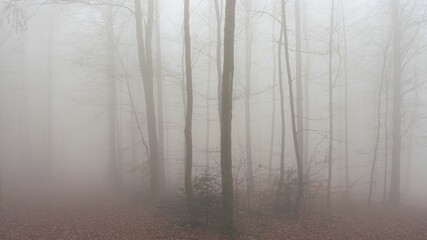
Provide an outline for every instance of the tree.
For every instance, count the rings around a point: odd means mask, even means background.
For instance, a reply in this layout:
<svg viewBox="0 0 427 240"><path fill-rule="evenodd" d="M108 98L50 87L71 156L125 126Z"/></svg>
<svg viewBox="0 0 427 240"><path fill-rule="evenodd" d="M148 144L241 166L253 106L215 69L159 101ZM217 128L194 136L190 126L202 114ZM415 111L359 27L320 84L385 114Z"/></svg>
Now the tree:
<svg viewBox="0 0 427 240"><path fill-rule="evenodd" d="M165 172L165 156L164 151L165 153L164 146L164 126L163 113L164 109L163 102L163 92L162 69L162 62L160 28L160 1L155 1L155 27L156 49L156 63L157 97L157 105L158 111L157 109L158 121L158 135L159 153L159 157L158 161L159 163L160 185L163 189L166 185Z"/></svg>
<svg viewBox="0 0 427 240"><path fill-rule="evenodd" d="M191 55L190 25L189 24L189 0L184 0L184 32L185 50L186 84L187 102L187 107L185 123L185 189L188 207L190 215L190 221L195 222L194 195L192 185L192 162L193 158L192 147L192 126L193 104L192 68Z"/></svg>
<svg viewBox="0 0 427 240"><path fill-rule="evenodd" d="M391 0L392 15L393 35L392 45L393 57L393 94L392 98L393 103L392 122L392 137L393 139L392 156L391 183L390 188L390 203L395 205L400 203L400 168L401 146L401 87L402 67L401 44L401 38L400 5L400 0Z"/></svg>
<svg viewBox="0 0 427 240"><path fill-rule="evenodd" d="M297 185L297 196L294 215L297 219L299 217L301 204L303 195L303 188L304 184L303 179L303 170L302 161L300 153L300 149L298 143L298 136L296 119L294 98L291 69L290 67L289 46L287 32L286 10L286 6L284 1L282 1L282 24L284 35L284 39L285 55L288 84L290 104L291 117L292 131L294 145L294 149L296 157L297 169L297 177L298 181Z"/></svg>
<svg viewBox="0 0 427 240"><path fill-rule="evenodd" d="M387 57L388 43L384 50L383 67L381 75L378 97L377 110L377 120L376 135L375 142L374 146L373 159L371 167L370 183L369 190L368 202L369 208L371 205L371 201L373 189L374 180L375 168L377 159L379 142L380 138L381 122L381 102L383 87L384 80L385 76L386 64ZM387 98L386 101L388 100Z"/></svg>
<svg viewBox="0 0 427 240"><path fill-rule="evenodd" d="M53 87L53 35L54 21L49 21L48 39L47 62L47 103L47 133L46 160L45 167L47 179L50 183L52 175L52 148L53 126L53 101L52 103L53 93L52 89ZM52 16L53 18L53 13Z"/></svg>
<svg viewBox="0 0 427 240"><path fill-rule="evenodd" d="M153 0L148 0L148 13L145 42L144 45L141 5L141 0L134 0L135 6L135 12L134 10L137 43L139 64L143 82L146 109L148 134L149 152L150 183L152 199L157 200L161 194L161 183L159 171L158 156L158 144L154 101L153 90L153 79L152 56L151 46L153 18Z"/></svg>
<svg viewBox="0 0 427 240"><path fill-rule="evenodd" d="M222 75L222 70L221 61L222 57L221 53L222 39L221 31L222 19L222 7L220 8L218 1L219 0L214 0L215 9L216 17L216 64L217 70L218 86L217 90L218 96L218 115L220 120L221 118L221 113L222 109L221 105L222 99L221 101ZM218 121L221 123L221 120Z"/></svg>
<svg viewBox="0 0 427 240"><path fill-rule="evenodd" d="M305 158L303 149L304 137L304 127L303 98L302 75L302 66L301 33L301 0L295 0L295 26L296 48L296 72L295 76L296 88L296 105L297 111L296 115L297 121L297 129L298 151L300 156L302 160Z"/></svg>
<svg viewBox="0 0 427 240"><path fill-rule="evenodd" d="M304 82L304 99L305 101L304 116L306 120L303 123L305 129L303 138L304 140L303 144L304 148L302 150L303 162L303 169L307 170L306 175L308 178L309 172L308 174L309 164L309 147L310 137L309 132L310 126L310 95L309 91L310 73L310 54L306 52L305 57ZM307 10L308 6L306 0L302 0L304 8L303 15L303 34L305 39L304 43L307 52L310 51L310 42L308 38L307 25L308 21Z"/></svg>
<svg viewBox="0 0 427 240"><path fill-rule="evenodd" d="M114 57L115 53L114 48L114 31L113 10L111 6L107 8L106 26L107 40L106 50L107 62L107 76L108 84L107 95L108 129L109 163L109 172L110 182L111 186L114 191L118 191L120 188L120 177L118 164L117 141L117 101L116 84L115 61Z"/></svg>
<svg viewBox="0 0 427 240"><path fill-rule="evenodd" d="M279 40L278 45L278 55L277 53L279 84L280 107L281 121L281 137L280 160L280 173L278 182L278 186L276 200L278 205L280 205L282 198L282 193L284 182L284 176L285 172L284 167L285 142L285 126L284 103L283 84L282 61L282 45L284 30L284 20L283 22L284 16L283 12L284 4L284 0L282 0L281 3L282 15L281 28Z"/></svg>
<svg viewBox="0 0 427 240"><path fill-rule="evenodd" d="M272 53L273 58L272 60L273 64L273 68L272 89L272 120L271 125L270 146L269 156L268 167L268 178L269 182L270 182L272 174L272 164L273 154L274 144L275 122L276 100L276 73L276 59L275 38L275 20L273 20L272 27ZM273 12L275 9L275 7L273 3Z"/></svg>
<svg viewBox="0 0 427 240"><path fill-rule="evenodd" d="M253 167L252 160L251 124L250 100L251 88L251 75L252 47L252 32L250 20L251 18L250 14L251 8L251 0L246 0L245 3L245 65L245 75L246 79L245 92L245 121L246 143L246 167L247 173L246 173L248 193L250 195L254 190Z"/></svg>
<svg viewBox="0 0 427 240"><path fill-rule="evenodd" d="M231 131L232 109L233 84L234 70L234 43L235 21L235 14L236 0L226 0L225 20L224 31L224 58L223 75L221 93L221 116L220 120L221 122L220 126L221 130L221 169L222 183L223 219L222 224L224 232L232 232L234 229L234 200L233 185L232 162L232 150Z"/></svg>
<svg viewBox="0 0 427 240"><path fill-rule="evenodd" d="M347 34L346 27L345 14L343 0L341 0L342 19L343 29L343 38L344 46L343 52L344 52L343 56L344 68L344 130L345 160L345 173L346 195L346 200L349 201L350 197L350 188L349 165L349 149L348 140L349 142L348 135L348 69L347 58L348 60L347 53Z"/></svg>
<svg viewBox="0 0 427 240"><path fill-rule="evenodd" d="M334 0L331 0L331 14L330 23L329 46L329 65L328 69L329 77L329 91L328 89L329 97L329 139L328 162L328 183L327 188L326 205L329 209L331 205L331 196L332 174L332 167L333 161L332 157L333 149L333 79L332 74L333 74L332 70L333 58L333 48L334 14Z"/></svg>

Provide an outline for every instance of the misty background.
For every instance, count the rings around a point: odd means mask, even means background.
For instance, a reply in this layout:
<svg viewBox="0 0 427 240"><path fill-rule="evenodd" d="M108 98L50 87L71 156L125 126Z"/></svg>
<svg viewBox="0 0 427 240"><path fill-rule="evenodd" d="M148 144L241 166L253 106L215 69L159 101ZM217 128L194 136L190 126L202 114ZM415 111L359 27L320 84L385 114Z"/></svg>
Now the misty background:
<svg viewBox="0 0 427 240"><path fill-rule="evenodd" d="M133 1L111 1L127 7L84 4L70 1L10 1L21 9L26 20L21 29L13 21L15 15L6 12L9 1L2 0L3 11L0 34L0 181L2 198L19 199L41 196L47 191L61 196L105 193L111 190L110 171L109 108L115 108L115 158L119 167L121 187L125 193L139 192L148 194L150 184L148 160L141 133L147 138L147 120L135 32L135 20L128 8L133 8ZM393 63L390 39L392 31L389 0L336 1L334 29L329 28L331 14L329 1L304 0L302 7L303 30L302 34L304 133L309 139L306 152L310 163L310 176L321 190L326 186L329 132L328 97L328 40L331 30L333 35L333 95L334 135L332 185L336 196L341 197L345 191L344 74L344 28L346 32L348 84L348 139L351 194L353 199L366 199L369 186L373 153L376 140L378 99L381 104L381 121L377 159L375 168L373 198L379 201L383 198L384 176L391 174L385 170L385 159L391 161L392 137L391 124ZM418 0L402 0L402 106L401 194L403 202L420 205L427 200L427 138L426 99L427 53L426 2ZM251 68L250 103L251 146L255 186L262 186L268 178L278 178L280 162L280 113L276 53L280 30L280 1L253 1L250 13ZM154 73L154 96L157 114L163 112L165 177L167 192L180 193L184 183L184 161L185 79L183 45L183 2L174 0L158 0L162 66L163 108L158 109L158 76ZM219 173L220 153L216 57L216 23L214 2L198 0L190 3L191 41L194 103L193 122L193 176L199 176L205 171L208 158L210 167ZM246 160L245 143L245 48L247 21L245 1L236 1L235 60L232 131L233 169L235 179L244 185ZM286 135L285 146L285 169L296 169L291 126L288 88L285 82L284 87ZM296 55L294 2L286 0L290 59L293 75ZM114 68L114 90L116 97L112 105L108 77ZM108 25L114 30L113 40L109 43ZM146 4L143 0L142 15L147 18ZM110 53L114 55L113 65L107 61ZM272 148L271 172L269 177L270 148ZM157 41L153 40L154 63ZM388 153L385 145L386 139L385 132L388 132ZM379 98L381 79L383 79L382 92ZM389 119L384 119L387 110Z"/></svg>

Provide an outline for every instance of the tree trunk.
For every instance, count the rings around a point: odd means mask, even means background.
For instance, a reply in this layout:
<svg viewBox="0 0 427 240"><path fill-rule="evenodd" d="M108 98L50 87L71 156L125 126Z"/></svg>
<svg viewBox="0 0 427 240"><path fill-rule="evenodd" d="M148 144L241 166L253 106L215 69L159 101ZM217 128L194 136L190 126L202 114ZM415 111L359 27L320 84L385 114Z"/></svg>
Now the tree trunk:
<svg viewBox="0 0 427 240"><path fill-rule="evenodd" d="M224 29L224 73L222 81L221 102L221 143L221 164L222 186L223 216L223 230L227 232L232 232L234 229L234 202L232 164L232 146L231 135L232 125L231 127L232 119L232 101L234 69L234 43L235 21L235 12L236 0L226 0L225 24Z"/></svg>
<svg viewBox="0 0 427 240"><path fill-rule="evenodd" d="M135 4L136 38L137 36L138 53L140 70L142 75L145 97L146 110L149 146L150 154L149 164L150 172L150 183L152 199L156 200L161 196L158 156L158 147L157 136L155 111L153 91L153 77L151 51L151 40L153 13L153 0L148 1L149 14L147 21L146 46L144 46L142 17L141 6L141 0L134 0Z"/></svg>
<svg viewBox="0 0 427 240"><path fill-rule="evenodd" d="M47 183L52 183L52 148L53 126L53 101L52 103L53 94L52 90L53 86L53 45L53 33L54 21L49 21L48 40L47 63L47 111L48 109L47 116L47 132L46 161L45 166ZM53 18L53 13L52 16Z"/></svg>
<svg viewBox="0 0 427 240"><path fill-rule="evenodd" d="M370 183L368 200L368 204L369 208L371 206L371 202L373 189L374 181L375 169L377 158L379 142L381 125L381 101L383 88L383 84L384 80L386 67L387 53L388 46L384 50L383 68L381 76L379 91L378 95L377 116L377 123L376 136L374 148L373 159L371 168Z"/></svg>
<svg viewBox="0 0 427 240"><path fill-rule="evenodd" d="M301 5L300 0L295 0L295 23L296 45L296 76L295 74L296 80L296 106L297 110L296 114L297 122L297 130L298 150L301 160L305 158L303 149L304 137L304 127L303 122L304 118L303 107L303 98L302 75L302 63L301 40L301 9L300 11ZM300 166L303 167L303 165Z"/></svg>
<svg viewBox="0 0 427 240"><path fill-rule="evenodd" d="M248 195L250 196L254 189L253 169L252 162L251 136L251 118L250 105L251 83L251 64L252 56L251 58L252 44L252 37L250 19L251 4L251 0L245 0L245 16L246 20L245 33L245 75L246 79L245 92L245 121L246 143L246 175L247 181Z"/></svg>
<svg viewBox="0 0 427 240"><path fill-rule="evenodd" d="M280 206L282 198L282 193L284 182L284 165L285 143L285 126L284 103L283 84L282 61L282 43L284 31L283 11L284 5L284 0L281 1L282 14L282 18L280 35L278 45L278 56L277 54L278 62L279 87L280 103L281 125L281 139L280 162L280 173L278 182L278 186L276 200L278 206Z"/></svg>
<svg viewBox="0 0 427 240"><path fill-rule="evenodd" d="M387 185L388 165L388 156L389 148L388 150L389 142L389 130L388 132L389 126L388 120L389 108L389 83L390 82L386 81L385 88L385 108L384 125L385 147L384 166L384 177L383 196L383 203L386 203L387 193Z"/></svg>
<svg viewBox="0 0 427 240"><path fill-rule="evenodd" d="M310 134L309 136L310 130L309 132L310 126L310 100L309 96L310 96L309 92L310 68L310 53L306 53L305 58L304 81L304 86L305 94L304 92L305 108L304 116L305 118L304 127L307 131L304 131L304 144L303 142L304 147L302 152L303 160L303 167L306 171L306 177L308 181L309 173L309 140ZM308 40L307 25L308 21L307 12L307 7L306 0L303 0L304 11L303 32L305 40L305 47L307 52L310 51L309 38Z"/></svg>
<svg viewBox="0 0 427 240"><path fill-rule="evenodd" d="M276 81L276 60L275 39L275 21L273 18L272 29L272 53L273 58L272 60L273 64L273 68L272 89L272 104L273 102L272 111L271 134L270 141L269 161L268 164L268 179L269 183L271 181L272 173L272 162L273 156L274 142L275 122L275 118L276 102L275 98L276 98L275 94L276 90L276 85L275 87ZM273 6L273 10L275 13L275 9Z"/></svg>
<svg viewBox="0 0 427 240"><path fill-rule="evenodd" d="M331 206L331 195L332 173L332 166L333 138L333 84L332 73L333 55L332 51L333 46L334 16L334 0L331 0L331 14L330 25L329 48L329 71L328 69L329 75L329 140L328 163L328 183L327 188L326 205L329 209Z"/></svg>
<svg viewBox="0 0 427 240"><path fill-rule="evenodd" d="M300 149L298 145L298 140L297 123L296 119L294 97L293 90L291 69L290 67L289 46L287 32L286 10L286 6L284 1L282 1L282 22L283 26L284 38L285 56L287 73L289 94L290 103L291 119L293 139L297 165L297 176L298 180L297 193L297 197L294 211L294 215L297 219L300 213L300 209L302 202L304 181L303 183L303 176L302 161L300 153Z"/></svg>
<svg viewBox="0 0 427 240"><path fill-rule="evenodd" d="M350 198L350 187L349 166L349 162L348 129L348 76L347 53L347 41L346 26L344 6L343 1L341 1L343 28L344 56L343 55L344 61L344 116L344 134L345 156L345 176L346 192L345 196L346 198L347 203L348 202Z"/></svg>
<svg viewBox="0 0 427 240"><path fill-rule="evenodd" d="M394 73L393 78L393 108L392 119L393 137L392 160L391 178L390 195L390 202L395 205L400 204L400 168L401 146L401 79L402 71L401 42L400 15L399 11L400 5L399 0L392 0L392 11L393 33L393 69Z"/></svg>
<svg viewBox="0 0 427 240"><path fill-rule="evenodd" d="M108 118L108 128L109 162L109 183L113 191L117 193L119 189L119 180L117 150L117 106L116 83L115 69L114 46L114 36L113 15L113 11L112 7L108 7L107 20L106 26L107 34L107 73L108 85L107 96Z"/></svg>
<svg viewBox="0 0 427 240"><path fill-rule="evenodd" d="M191 52L190 28L189 21L189 0L184 0L184 28L185 54L186 76L187 110L186 114L185 127L185 144L186 148L185 155L185 189L190 218L190 222L195 222L196 218L195 214L194 201L194 197L192 185L192 163L193 159L192 146L192 125L193 103L192 71Z"/></svg>
<svg viewBox="0 0 427 240"><path fill-rule="evenodd" d="M155 1L155 27L156 49L156 66L157 88L157 99L158 131L158 138L159 160L158 158L159 168L160 188L164 189L166 185L165 169L164 144L164 128L163 113L164 109L163 104L163 93L162 70L162 62L161 47L160 24L160 1Z"/></svg>
<svg viewBox="0 0 427 240"><path fill-rule="evenodd" d="M221 61L222 57L221 53L222 37L221 33L222 15L222 3L220 7L218 0L214 0L215 9L216 17L216 24L217 22L216 29L216 60L217 70L218 86L217 90L218 98L218 111L219 121L221 124L221 114L222 108L221 106L222 102L221 98L222 92L221 94L222 82L222 68Z"/></svg>
<svg viewBox="0 0 427 240"><path fill-rule="evenodd" d="M211 2L209 2L209 10L208 29L209 33L208 34L208 71L206 91L206 125L205 152L206 150L205 157L205 162L206 172L209 172L210 168L210 93L211 71L211 20Z"/></svg>

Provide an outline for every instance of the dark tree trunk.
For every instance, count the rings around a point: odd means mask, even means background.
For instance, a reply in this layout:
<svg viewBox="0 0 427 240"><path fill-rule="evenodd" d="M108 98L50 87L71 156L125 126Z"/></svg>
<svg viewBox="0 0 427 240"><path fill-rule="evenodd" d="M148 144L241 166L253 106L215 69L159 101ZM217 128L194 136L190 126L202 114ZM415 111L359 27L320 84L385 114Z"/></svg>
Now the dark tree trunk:
<svg viewBox="0 0 427 240"><path fill-rule="evenodd" d="M156 67L157 89L157 99L158 131L158 138L159 158L158 160L159 164L159 168L160 188L164 189L166 185L165 167L164 142L164 128L163 113L164 109L163 104L163 93L162 70L162 62L161 47L160 24L160 1L155 1L155 27L156 49Z"/></svg>
<svg viewBox="0 0 427 240"><path fill-rule="evenodd" d="M222 77L222 66L221 62L222 56L221 52L222 40L221 30L222 18L222 6L219 5L218 0L214 0L216 17L216 60L217 70L218 86L217 90L218 98L218 115L220 120L221 118L221 113L222 109L221 105L222 103L221 99ZM218 121L221 123L221 120Z"/></svg>
<svg viewBox="0 0 427 240"><path fill-rule="evenodd" d="M287 32L286 9L285 3L286 2L282 1L282 23L284 34L284 38L285 56L287 73L290 104L291 117L292 131L294 145L294 149L296 157L297 165L297 177L298 181L297 192L297 197L295 205L294 214L295 217L298 218L300 213L300 208L302 204L303 190L304 183L303 180L303 176L302 161L300 153L300 149L298 145L298 140L297 123L296 119L294 98L291 69L290 67L289 46Z"/></svg>
<svg viewBox="0 0 427 240"><path fill-rule="evenodd" d="M390 193L390 203L396 205L400 203L400 175L401 141L401 84L402 68L401 45L400 0L392 0L392 12L393 34L393 69L394 73L393 78L393 98L392 129L393 137L392 160L391 178Z"/></svg>
<svg viewBox="0 0 427 240"><path fill-rule="evenodd" d="M251 110L250 105L251 83L251 76L252 44L252 37L250 19L251 4L251 0L246 0L245 3L246 4L245 9L246 26L245 27L245 75L246 79L245 92L245 116L246 150L246 173L248 193L249 199L251 194L254 190L253 168L252 159L251 136Z"/></svg>
<svg viewBox="0 0 427 240"><path fill-rule="evenodd" d="M328 183L327 188L326 205L329 209L331 206L331 196L332 174L332 168L333 160L332 156L333 150L333 79L332 74L333 74L332 70L333 58L333 48L334 14L334 0L331 0L331 14L330 25L329 48L329 71L328 69L329 75L329 140L328 163Z"/></svg>
<svg viewBox="0 0 427 240"><path fill-rule="evenodd" d="M196 218L195 214L194 201L194 195L192 185L192 163L193 159L192 144L192 125L193 103L192 75L191 48L190 32L189 17L189 0L184 0L184 30L185 52L186 79L187 107L185 123L185 189L187 201L187 205L189 210L190 222L195 222Z"/></svg>
<svg viewBox="0 0 427 240"><path fill-rule="evenodd" d="M284 182L284 165L285 143L285 126L284 103L283 84L282 61L282 45L284 30L284 23L283 19L284 19L283 11L284 5L284 1L282 0L281 2L282 14L282 18L280 35L278 45L278 53L277 58L278 64L279 86L280 103L281 125L281 138L280 161L280 173L278 182L278 186L276 200L278 206L281 206L282 197L282 193Z"/></svg>
<svg viewBox="0 0 427 240"><path fill-rule="evenodd" d="M156 123L153 89L153 76L151 50L151 41L153 13L153 0L148 0L149 15L147 20L146 39L146 47L144 44L141 5L141 0L134 0L135 4L136 38L137 36L138 53L140 70L142 75L145 97L148 133L149 151L150 184L152 199L155 200L159 199L161 194L160 183L160 179L158 159L158 147Z"/></svg>
<svg viewBox="0 0 427 240"><path fill-rule="evenodd" d="M232 107L233 83L234 71L234 43L235 21L235 12L236 0L227 0L226 3L225 22L224 33L224 70L222 82L221 101L221 142L221 168L222 184L223 218L222 220L223 230L227 232L232 232L234 229L234 200L233 185L232 162L232 143L231 139Z"/></svg>

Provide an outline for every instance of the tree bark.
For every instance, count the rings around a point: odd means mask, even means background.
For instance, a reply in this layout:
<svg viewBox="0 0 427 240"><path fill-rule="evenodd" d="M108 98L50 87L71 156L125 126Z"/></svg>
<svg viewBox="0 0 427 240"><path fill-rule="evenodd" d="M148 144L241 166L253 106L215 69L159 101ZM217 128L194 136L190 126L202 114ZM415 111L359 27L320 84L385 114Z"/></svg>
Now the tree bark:
<svg viewBox="0 0 427 240"><path fill-rule="evenodd" d="M192 125L193 103L192 71L191 52L190 28L189 21L189 0L184 0L184 30L185 52L186 79L187 107L185 125L185 144L186 148L185 155L185 189L190 218L190 222L195 222L196 218L195 214L194 201L194 195L192 185L192 163L193 159L192 140Z"/></svg>
<svg viewBox="0 0 427 240"><path fill-rule="evenodd" d="M345 177L346 195L345 193L346 201L348 202L350 198L350 186L349 165L349 161L348 128L348 76L347 53L347 39L346 26L344 6L343 1L341 1L342 18L343 24L343 30L344 54L343 58L344 62L344 130L345 162Z"/></svg>
<svg viewBox="0 0 427 240"><path fill-rule="evenodd" d="M164 128L163 113L164 109L163 104L163 92L162 69L161 41L160 28L160 1L155 1L155 27L156 49L156 67L157 89L157 99L158 131L158 142L159 156L158 163L159 161L160 187L162 189L164 189L166 185L165 167L164 142Z"/></svg>
<svg viewBox="0 0 427 240"><path fill-rule="evenodd" d="M147 121L148 135L150 155L149 163L150 173L150 181L151 195L153 200L158 200L161 194L158 156L158 148L156 122L153 89L153 76L151 52L151 40L152 26L153 0L148 0L149 15L147 20L146 39L146 46L144 46L143 30L141 6L141 0L134 0L135 4L136 36L137 40L139 63L140 70L142 75L145 97Z"/></svg>
<svg viewBox="0 0 427 240"><path fill-rule="evenodd" d="M272 58L273 66L272 88L272 119L271 125L270 146L269 156L268 169L268 178L269 182L271 181L272 173L272 164L274 145L275 122L275 118L276 102L275 97L276 88L275 84L276 84L276 60L275 39L275 21L273 18L272 29L272 52L273 60ZM273 5L273 7L273 12L275 9Z"/></svg>
<svg viewBox="0 0 427 240"><path fill-rule="evenodd" d="M281 139L280 162L280 173L278 182L278 186L276 200L278 206L280 206L282 198L282 193L284 182L284 165L285 143L285 131L286 127L285 126L284 103L283 84L282 61L282 45L284 30L284 20L283 22L284 17L283 12L284 4L284 0L282 0L281 3L282 15L281 28L279 40L278 45L278 53L277 57L278 65L279 87L280 103L281 125Z"/></svg>
<svg viewBox="0 0 427 240"><path fill-rule="evenodd" d="M245 28L245 75L246 79L245 92L245 113L246 151L246 175L247 181L248 195L250 196L254 189L253 169L252 162L251 136L251 110L250 105L251 83L251 76L252 44L252 37L250 19L251 4L251 0L245 0L245 17L246 21Z"/></svg>
<svg viewBox="0 0 427 240"><path fill-rule="evenodd" d="M287 32L286 10L286 6L284 1L282 1L282 15L284 38L285 56L287 73L290 104L291 117L292 131L294 145L294 149L296 157L297 169L297 177L298 181L297 186L297 197L294 212L294 216L298 219L300 212L300 208L302 204L303 190L304 183L303 180L303 176L302 161L300 153L300 149L298 143L297 121L296 119L294 98L291 69L290 67L289 46Z"/></svg>
<svg viewBox="0 0 427 240"><path fill-rule="evenodd" d="M218 86L217 90L218 98L218 111L219 121L221 124L221 113L222 109L221 105L222 101L221 102L222 74L222 66L221 61L222 57L221 53L222 39L221 31L222 17L221 15L222 11L222 5L220 6L218 2L218 0L214 0L217 27L216 25L216 60L217 70Z"/></svg>
<svg viewBox="0 0 427 240"><path fill-rule="evenodd" d="M385 49L384 53L383 66L380 83L378 96L377 115L377 123L376 136L373 155L373 159L371 167L370 183L368 200L368 204L369 208L371 206L371 202L373 189L374 182L375 168L377 159L379 142L381 125L381 102L383 87L383 85L385 74L387 54L388 45Z"/></svg>
<svg viewBox="0 0 427 240"><path fill-rule="evenodd" d="M333 79L332 75L333 71L332 66L333 62L333 34L334 28L333 30L334 24L334 0L331 0L331 14L330 25L329 48L329 71L328 69L329 75L329 140L328 163L328 182L327 189L326 204L327 208L331 208L331 195L332 175L332 167L333 161L332 157L333 149Z"/></svg>
<svg viewBox="0 0 427 240"><path fill-rule="evenodd" d="M234 69L234 43L235 21L235 12L236 0L226 0L225 24L224 31L224 73L222 81L221 102L221 152L221 169L222 183L223 219L222 223L224 232L232 232L234 229L234 200L233 185L232 162L232 149L231 132L232 128L231 124L232 120L232 101Z"/></svg>
<svg viewBox="0 0 427 240"><path fill-rule="evenodd" d="M393 41L393 72L394 70L393 78L393 108L392 119L393 117L392 126L393 136L392 159L391 179L390 192L390 204L396 205L400 203L400 175L401 141L401 84L402 68L401 45L401 40L400 5L400 0L391 0L392 7Z"/></svg>
<svg viewBox="0 0 427 240"><path fill-rule="evenodd" d="M305 158L303 149L304 147L303 142L304 144L304 127L303 98L302 75L302 61L301 38L301 0L295 0L295 26L296 48L296 73L295 77L296 85L296 106L297 110L296 114L297 124L297 129L298 151L301 159L303 160ZM300 166L303 167L303 165Z"/></svg>
<svg viewBox="0 0 427 240"><path fill-rule="evenodd" d="M117 193L119 190L120 182L118 170L117 135L117 105L116 82L115 70L114 47L114 36L113 15L113 11L112 7L108 7L107 20L106 24L107 36L107 75L108 83L107 96L108 118L108 129L109 163L109 175L110 181L109 183L113 191Z"/></svg>

